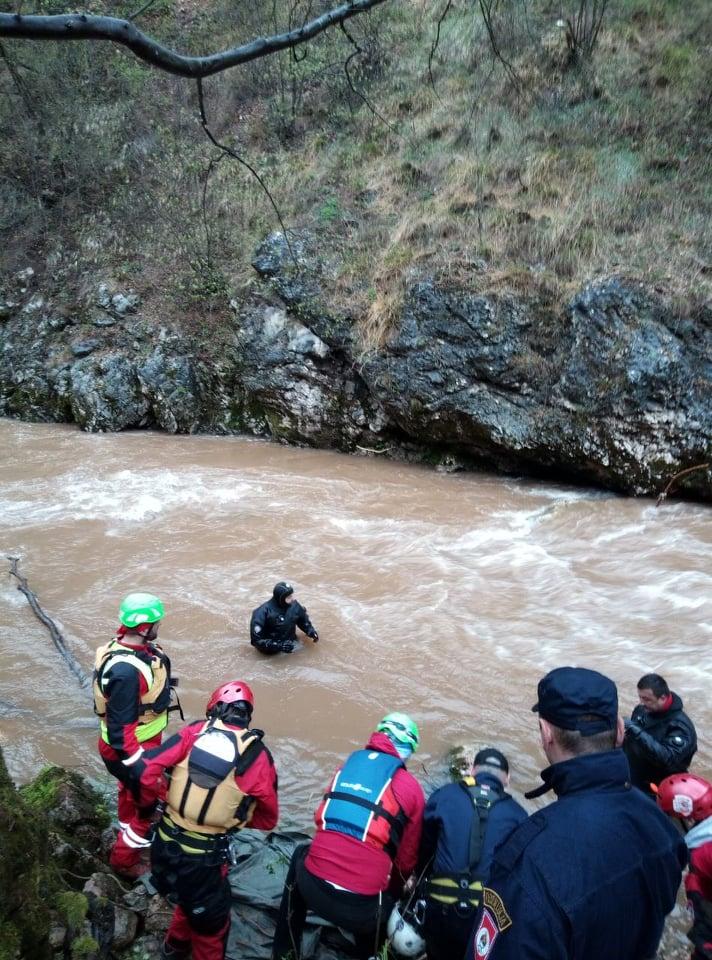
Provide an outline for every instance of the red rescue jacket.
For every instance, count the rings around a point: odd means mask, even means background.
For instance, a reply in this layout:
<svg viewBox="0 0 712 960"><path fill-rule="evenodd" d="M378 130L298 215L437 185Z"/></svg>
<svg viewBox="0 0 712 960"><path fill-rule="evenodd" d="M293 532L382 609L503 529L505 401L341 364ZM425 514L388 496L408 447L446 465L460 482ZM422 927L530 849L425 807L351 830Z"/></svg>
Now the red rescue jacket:
<svg viewBox="0 0 712 960"><path fill-rule="evenodd" d="M416 864L420 841L425 800L422 788L416 780L405 768L397 770L391 783L392 794L406 818L401 839L394 860L381 848L346 835L330 830L318 830L311 844L305 862L306 868L314 875L355 893L372 896L388 888L397 895ZM397 756L397 751L386 733L373 733L365 748ZM315 814L315 821L319 827L320 804Z"/></svg>

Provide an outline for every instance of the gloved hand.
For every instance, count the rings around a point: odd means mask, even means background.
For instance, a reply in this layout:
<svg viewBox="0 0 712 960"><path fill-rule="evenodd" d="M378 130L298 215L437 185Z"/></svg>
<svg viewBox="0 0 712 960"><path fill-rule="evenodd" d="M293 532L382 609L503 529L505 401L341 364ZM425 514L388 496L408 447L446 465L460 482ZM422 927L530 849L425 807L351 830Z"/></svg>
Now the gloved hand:
<svg viewBox="0 0 712 960"><path fill-rule="evenodd" d="M124 784L132 793L137 803L140 803L141 780L141 776L147 764L140 758L130 764L123 763L123 775L121 779Z"/></svg>
<svg viewBox="0 0 712 960"><path fill-rule="evenodd" d="M319 639L318 634L316 630L312 628L312 629L308 634L309 637L316 643Z"/></svg>
<svg viewBox="0 0 712 960"><path fill-rule="evenodd" d="M636 722L630 719L625 719L624 724L626 735L634 739L640 736L643 731L642 727Z"/></svg>
<svg viewBox="0 0 712 960"><path fill-rule="evenodd" d="M152 802L138 806L137 808L140 818L145 820L149 820L153 817L157 810L159 803L156 799Z"/></svg>

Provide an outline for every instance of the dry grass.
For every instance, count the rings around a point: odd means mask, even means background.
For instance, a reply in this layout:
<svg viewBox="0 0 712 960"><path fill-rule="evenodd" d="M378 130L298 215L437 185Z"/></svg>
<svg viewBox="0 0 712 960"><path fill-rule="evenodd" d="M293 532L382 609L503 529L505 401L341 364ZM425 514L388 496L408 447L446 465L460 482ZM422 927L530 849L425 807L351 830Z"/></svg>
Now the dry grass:
<svg viewBox="0 0 712 960"><path fill-rule="evenodd" d="M378 43L390 51L379 72L358 81L380 116L351 95L329 64L343 62L347 43L336 33L314 51L315 69L299 94L300 112L296 118L279 117L289 82L278 91L260 88L260 72L224 74L208 86L208 108L218 135L245 156L265 178L288 226L320 235L334 277L326 297L356 318L365 350L383 342L399 316L408 282L425 275L481 291L492 289L562 298L590 277L612 271L636 274L663 288L682 313L696 309L712 296L712 102L709 98L712 33L706 0L623 0L611 10L592 63L571 71L564 41L545 4L532 3L525 23L521 4L499 4L502 51L515 69L518 81L492 59L486 35L473 5L453 5L432 63L435 88L428 81L428 58L440 7L421 0L381 7ZM125 263L151 262L150 286L177 289L207 254L200 199L200 174L211 151L195 122L192 91L172 81L155 85L149 74L124 67L123 92L127 130L132 117L155 142L149 154L122 170L106 208L105 268L117 273ZM223 276L231 294L252 282L251 255L263 236L277 227L271 206L259 187L237 163L225 160L211 178L208 199L211 268ZM210 22L200 18L180 28L200 30L200 44L210 47ZM14 157L5 145L2 158L7 169L25 162L27 150ZM137 200L150 192L149 217L140 219ZM127 107L130 95L138 98L152 117ZM273 84L283 81L275 62L267 71ZM77 217L77 237L88 231L88 220ZM221 37L216 13L212 39ZM25 225L17 235L38 236Z"/></svg>

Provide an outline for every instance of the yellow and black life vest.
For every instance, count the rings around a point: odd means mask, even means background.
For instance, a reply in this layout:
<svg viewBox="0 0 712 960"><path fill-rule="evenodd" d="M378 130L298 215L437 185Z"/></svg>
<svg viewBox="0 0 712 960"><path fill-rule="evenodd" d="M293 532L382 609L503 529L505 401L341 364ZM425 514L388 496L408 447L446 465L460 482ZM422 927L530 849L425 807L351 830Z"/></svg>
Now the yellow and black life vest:
<svg viewBox="0 0 712 960"><path fill-rule="evenodd" d="M141 697L136 735L138 742L144 742L158 735L167 726L170 697L170 671L168 659L159 647L152 645L149 649L149 656L125 646L116 638L97 649L93 679L94 711L100 718L100 726L102 739L109 744L108 731L106 721L106 699L104 691L110 680L110 672L113 666L119 662L131 664L144 678L148 687L147 692Z"/></svg>
<svg viewBox="0 0 712 960"><path fill-rule="evenodd" d="M234 777L245 772L260 752L250 748L261 740L260 733L230 728L217 718L206 722L188 754L172 770L167 800L168 804L167 816L174 825L189 833L215 835L245 827L252 818L256 801L242 793Z"/></svg>

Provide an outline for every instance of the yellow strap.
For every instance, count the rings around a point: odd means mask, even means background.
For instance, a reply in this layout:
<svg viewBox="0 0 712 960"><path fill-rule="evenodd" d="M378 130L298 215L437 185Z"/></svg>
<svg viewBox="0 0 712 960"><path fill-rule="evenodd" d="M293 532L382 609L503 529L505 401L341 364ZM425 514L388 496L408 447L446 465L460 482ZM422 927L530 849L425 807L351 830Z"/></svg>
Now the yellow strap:
<svg viewBox="0 0 712 960"><path fill-rule="evenodd" d="M159 827L158 830L159 836L166 842L172 842L177 843L180 848L187 853L199 855L203 855L207 852L203 849L194 848L182 843L174 838L168 835Z"/></svg>
<svg viewBox="0 0 712 960"><path fill-rule="evenodd" d="M430 885L436 885L442 887L455 887L460 890L460 884L455 880L449 877L431 877L428 881ZM483 890L483 885L481 880L473 880L468 885L466 889L473 890Z"/></svg>
<svg viewBox="0 0 712 960"><path fill-rule="evenodd" d="M156 736L164 730L168 723L168 711L162 713L147 723L139 723L136 728L136 738L139 743L149 740ZM110 744L106 720L103 717L100 721L101 738L105 743Z"/></svg>

